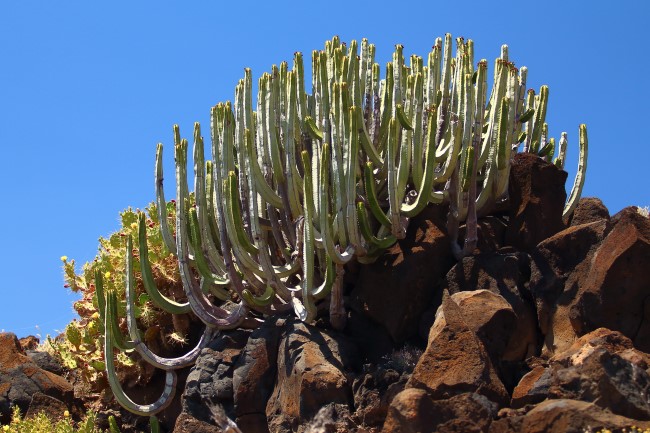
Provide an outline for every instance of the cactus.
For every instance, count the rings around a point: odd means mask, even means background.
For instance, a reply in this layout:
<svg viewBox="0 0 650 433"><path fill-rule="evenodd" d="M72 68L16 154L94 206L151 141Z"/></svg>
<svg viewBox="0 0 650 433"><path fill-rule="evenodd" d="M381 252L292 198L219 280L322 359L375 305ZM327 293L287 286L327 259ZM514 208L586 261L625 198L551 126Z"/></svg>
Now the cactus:
<svg viewBox="0 0 650 433"><path fill-rule="evenodd" d="M488 97L486 59L474 62L474 41L457 38L453 56L451 34L437 39L427 59L411 55L407 66L403 46L397 45L381 79L374 46L365 39L345 45L336 37L326 42L324 50L312 52L312 93L307 95L302 53L295 53L291 70L285 61L259 77L256 103L253 107L252 72L248 68L236 86L234 101L216 104L211 111L211 161L205 161L203 136L198 122L193 131L194 192L190 193L187 179L188 143L176 125L173 129L177 197L173 206L165 200L162 169L163 145L157 145L155 187L161 237L167 249L175 255L187 302L179 303L162 294L151 279L144 214L137 219L140 265L144 286L153 304L173 315L193 311L207 328L199 345L180 358L163 359L148 351L137 328L131 235L126 236L125 275L126 316L130 340L124 339L116 322L118 314L114 290L98 299L106 334L106 366L117 400L135 413L152 414L164 407L173 394L175 368L191 363L202 344L218 330L260 324L259 316L293 309L299 318L309 323L316 319L319 307L330 297L330 324L340 330L346 325L341 291L344 265L352 260L371 264L382 252L407 234L408 222L430 204L449 203L448 227L454 253L459 258L472 253L477 243L477 218L506 200L512 155L523 145L523 150L552 161L556 141L547 135L548 86L542 86L538 95L526 88L527 68L515 69L505 44L495 64L492 87ZM113 350L115 346L123 350L135 350L148 362L167 372L168 382L162 397L151 406L136 405L123 393L114 375ZM583 185L586 166L586 129L580 126L580 169L565 212L572 212ZM566 148L566 135L562 136L557 164L562 167ZM466 237L462 246L458 242L459 224L466 222ZM175 225L169 226L167 212L174 212Z"/></svg>

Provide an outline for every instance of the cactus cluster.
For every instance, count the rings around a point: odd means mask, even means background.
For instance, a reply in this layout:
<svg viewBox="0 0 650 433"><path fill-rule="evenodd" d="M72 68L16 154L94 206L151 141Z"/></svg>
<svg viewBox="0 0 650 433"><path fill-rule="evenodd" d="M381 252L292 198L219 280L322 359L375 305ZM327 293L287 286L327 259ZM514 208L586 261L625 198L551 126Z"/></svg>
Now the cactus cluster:
<svg viewBox="0 0 650 433"><path fill-rule="evenodd" d="M234 102L218 103L211 111L211 162L204 159L204 141L199 123L194 125L193 142L193 195L188 186L188 141L182 138L178 126L174 126L174 152L176 172L175 225L169 224L163 182L163 144L157 145L155 186L161 234L167 248L175 255L187 301L180 303L164 295L150 278L144 214L139 217L136 250L129 235L126 248L126 315L128 338L119 330L115 294L102 294L102 274L97 273L97 297L105 327L105 365L116 399L129 410L145 416L163 410L173 395L177 378L173 370L189 365L217 330L258 325L264 315L293 310L305 322L314 322L319 308L329 309L331 326L340 329L346 325L341 291L344 265L351 260L369 264L406 233L409 220L430 204L449 203L449 231L455 242L461 221L467 225L465 244L452 243L457 258L472 252L476 244L476 219L507 199L509 172L513 155L520 148L551 161L555 152L555 139L548 137L546 118L549 88L542 86L538 94L526 88L526 67L517 69L509 59L507 45L495 63L492 87L488 95L488 61L475 62L473 41L457 38L455 56L450 35L437 39L427 58L412 55L407 63L401 45L397 45L382 78L373 45L364 40L346 45L335 37L311 55L311 94L307 93L303 54L295 53L291 70L286 62L259 77L255 99L250 68L236 86ZM179 358L161 358L148 348L136 322L133 253L139 256L142 279L151 302L173 315L192 311L205 325L205 333L195 348ZM145 361L166 371L166 387L158 401L144 406L133 402L122 390L114 370L114 348L138 352ZM565 211L572 212L583 185L587 147L586 126L580 125L580 168ZM556 164L562 168L565 159L566 133L561 136Z"/></svg>

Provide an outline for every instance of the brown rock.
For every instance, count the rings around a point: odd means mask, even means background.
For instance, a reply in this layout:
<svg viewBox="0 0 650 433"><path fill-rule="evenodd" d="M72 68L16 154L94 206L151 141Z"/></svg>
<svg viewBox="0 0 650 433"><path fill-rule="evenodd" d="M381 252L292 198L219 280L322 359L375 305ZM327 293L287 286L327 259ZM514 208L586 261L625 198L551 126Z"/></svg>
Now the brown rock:
<svg viewBox="0 0 650 433"><path fill-rule="evenodd" d="M509 222L505 237L506 244L513 246L522 251L532 251L538 243L560 231L565 228L562 215L566 199L565 184L567 173L559 169L554 165L530 153L517 153L514 158L510 172L509 195L510 205Z"/></svg>
<svg viewBox="0 0 650 433"><path fill-rule="evenodd" d="M427 348L417 364L413 373L407 384L407 388L418 388L426 390L434 399L446 399L458 394L469 392L474 392L484 395L493 401L502 405L508 401L509 397L503 384L497 375L484 345L464 320L462 311L458 305L450 299L446 299L438 310L435 323L431 329Z"/></svg>
<svg viewBox="0 0 650 433"><path fill-rule="evenodd" d="M609 212L603 203L599 198L591 197L582 197L579 201L570 219L570 225L573 226L594 222L602 219L609 220L610 218Z"/></svg>
<svg viewBox="0 0 650 433"><path fill-rule="evenodd" d="M515 320L512 327L505 332L489 337L492 344L496 340L505 340L505 346L503 342L498 343L505 347L496 346L490 348L491 353L498 353L498 360L519 361L534 354L537 349L537 323L535 309L532 304L531 297L526 288L530 272L530 260L525 253L488 253L474 256L466 257L450 270L443 281L442 288L452 295L460 292L478 290L487 290L504 298L511 306L515 316Z"/></svg>
<svg viewBox="0 0 650 433"><path fill-rule="evenodd" d="M266 420L266 408L269 397L273 391L276 377L278 348L284 322L269 319L259 328L254 331L248 339L246 346L242 352L235 365L233 376L234 400L236 421L245 432L267 432L268 428Z"/></svg>
<svg viewBox="0 0 650 433"><path fill-rule="evenodd" d="M50 419L54 421L59 420L64 418L64 414L69 408L64 403L57 399L38 392L32 396L32 398L29 407L25 416L27 418L35 417L38 413L43 413Z"/></svg>
<svg viewBox="0 0 650 433"><path fill-rule="evenodd" d="M605 219L596 222L570 227L541 242L536 250L531 253L531 273L529 288L536 305L539 327L544 337L543 355L550 356L556 351L561 351L569 347L577 337L569 316L570 306L585 276L589 273L592 258L599 245L609 232L611 226Z"/></svg>
<svg viewBox="0 0 650 433"><path fill-rule="evenodd" d="M40 393L61 401L68 406L72 405L74 397L72 385L60 376L39 368L24 352L15 335L11 333L0 333L0 423L8 423L11 415L11 406L16 405L20 408L22 413L26 413L32 400L33 394Z"/></svg>
<svg viewBox="0 0 650 433"><path fill-rule="evenodd" d="M512 406L516 408L540 402L546 399L568 399L588 401L619 415L635 419L650 420L650 377L644 369L647 365L642 356L632 357L631 342L619 333L604 329L600 329L579 339L567 350L557 354L551 359L547 368L537 367L524 377L513 393Z"/></svg>
<svg viewBox="0 0 650 433"><path fill-rule="evenodd" d="M354 400L354 406L356 410L354 414L355 419L359 424L370 427L382 427L390 404L394 397L404 389L408 377L392 369L377 368L373 371L371 370L372 366L369 364L364 367L364 372L360 376L356 378L353 384Z"/></svg>
<svg viewBox="0 0 650 433"><path fill-rule="evenodd" d="M411 388L403 391L394 398L390 406L387 418L381 433L429 433L462 432L473 433L486 432L497 413L497 406L484 396L472 393L466 393L455 396L447 400L434 401L424 390Z"/></svg>
<svg viewBox="0 0 650 433"><path fill-rule="evenodd" d="M650 292L650 281L647 277L647 273L650 268L650 219L639 214L634 207L624 209L612 218L612 229L594 254L588 274L582 276L580 288L570 309L571 323L577 335L581 335L601 327L617 330L633 340L636 347L645 352L650 352L650 305L647 305Z"/></svg>
<svg viewBox="0 0 650 433"><path fill-rule="evenodd" d="M23 350L23 351L34 350L37 348L40 343L40 339L34 336L29 336L19 339L19 343Z"/></svg>
<svg viewBox="0 0 650 433"><path fill-rule="evenodd" d="M355 355L344 339L337 335L305 324L295 319L287 319L285 333L280 342L277 365L277 378L275 387L266 407L266 413L269 420L269 430L274 433L288 430L293 431L300 425L313 418L322 406L331 403L350 405L352 394L351 386L346 375L346 366L352 365Z"/></svg>
<svg viewBox="0 0 650 433"><path fill-rule="evenodd" d="M208 422L194 418L193 416L187 413L183 413L177 418L174 429L172 433L233 433L239 430L233 429L234 423L226 418L222 411L213 422Z"/></svg>
<svg viewBox="0 0 650 433"><path fill-rule="evenodd" d="M450 297L461 309L463 318L469 329L475 332L486 348L494 364L498 365L504 353L513 332L516 316L511 306L503 297L488 290L481 290L457 292Z"/></svg>
<svg viewBox="0 0 650 433"><path fill-rule="evenodd" d="M491 215L480 218L478 221L477 230L478 238L476 248L480 253L484 253L495 252L504 246L505 235L507 224L503 217ZM459 229L459 240L465 240L466 225L462 225Z"/></svg>
<svg viewBox="0 0 650 433"><path fill-rule="evenodd" d="M419 215L411 220L405 238L384 252L375 263L360 267L358 283L351 294L351 305L353 309L366 315L375 322L386 328L395 342L402 342L411 337L417 335L420 317L432 301L435 287L454 262L448 237L446 233L446 218L447 210L445 206L429 206Z"/></svg>
<svg viewBox="0 0 650 433"><path fill-rule="evenodd" d="M514 415L495 421L490 425L489 433L542 433L551 432L578 433L602 431L602 429L618 429L629 428L634 425L642 429L650 427L650 423L636 420L613 414L607 410L592 403L568 399L548 400L541 403L528 412L522 415Z"/></svg>

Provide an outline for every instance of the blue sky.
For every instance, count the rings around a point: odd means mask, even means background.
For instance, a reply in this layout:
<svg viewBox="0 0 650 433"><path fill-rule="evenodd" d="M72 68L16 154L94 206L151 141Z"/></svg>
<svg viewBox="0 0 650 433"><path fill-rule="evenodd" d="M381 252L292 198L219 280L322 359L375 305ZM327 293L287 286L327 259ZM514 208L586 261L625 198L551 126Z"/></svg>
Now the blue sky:
<svg viewBox="0 0 650 433"><path fill-rule="evenodd" d="M143 207L154 198L153 166L156 142L172 143L172 124L179 123L183 137L191 137L193 121L201 121L207 137L210 106L234 97L234 86L246 67L251 67L255 78L283 60L291 61L295 50L308 54L336 34L346 41L366 37L377 46L377 59L384 65L397 42L405 45L405 54L427 54L436 37L449 33L475 40L476 59L488 58L490 69L503 43L509 44L511 61L529 68L528 87L550 86L548 122L551 136L559 137L561 131L569 132L568 189L572 185L576 164L578 124L588 124L590 152L584 196L600 196L613 214L628 205L650 206L646 166L650 160L649 144L643 126L650 116L647 37L650 3L643 1L591 2L579 1L515 2L499 7L496 2L434 2L300 2L189 2L167 1L3 1L0 10L0 138L2 157L0 176L4 204L0 213L3 247L0 251L0 329L11 330L20 336L54 334L75 316L71 306L76 297L63 288L60 256L66 255L81 264L95 257L98 237L118 229L118 212L128 206ZM168 154L166 170L172 170Z"/></svg>

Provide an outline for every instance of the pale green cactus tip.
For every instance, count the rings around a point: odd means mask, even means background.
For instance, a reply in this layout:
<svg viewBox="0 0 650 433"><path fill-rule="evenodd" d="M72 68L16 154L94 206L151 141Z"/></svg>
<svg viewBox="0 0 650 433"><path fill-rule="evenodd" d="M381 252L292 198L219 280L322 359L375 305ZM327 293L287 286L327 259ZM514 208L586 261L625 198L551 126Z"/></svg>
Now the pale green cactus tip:
<svg viewBox="0 0 650 433"><path fill-rule="evenodd" d="M487 213L507 197L511 160L520 147L552 161L556 147L546 122L549 87L543 85L537 95L526 87L527 68L516 69L505 44L494 66L492 86L488 92L487 60L474 62L474 41L457 38L454 52L450 33L437 39L426 58L411 54L406 65L403 45L397 44L383 76L375 57L375 46L364 39L345 44L337 36L326 42L323 50L312 52L312 78L305 77L302 53L295 53L291 69L285 61L261 76L254 96L252 72L248 67L236 86L235 99L211 108L209 146L213 158L206 162L200 125L195 124L193 135L193 194L188 184L188 142L175 124L173 130L176 189L175 224L169 224L163 185L163 144L156 149L155 190L163 243L177 258L187 303L179 303L162 294L152 280L142 216L137 225L137 244L144 287L152 303L173 315L193 311L207 328L198 345L182 358L166 359L153 354L142 341L133 303L136 298L130 236L127 240L126 316L130 338L123 337L118 326L115 294L102 294L98 300L106 331L105 361L110 383L119 402L129 410L145 416L164 409L175 392L175 369L191 364L203 345L220 329L257 326L261 316L293 310L303 321L313 322L321 306L330 311L330 324L337 329L345 328L345 313L341 294L344 265L352 260L372 264L386 248L406 236L409 221L430 204L449 203L449 231L457 258L472 253L477 242L477 217ZM136 352L148 362L167 372L167 384L160 398L151 405L137 405L124 394L115 375L113 348ZM580 167L565 212L572 212L584 183L587 148L585 125L580 128ZM563 133L555 163L563 168L567 141ZM462 248L457 241L459 224L464 221L468 232Z"/></svg>

